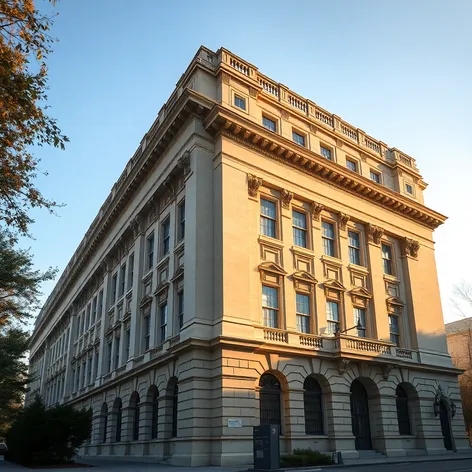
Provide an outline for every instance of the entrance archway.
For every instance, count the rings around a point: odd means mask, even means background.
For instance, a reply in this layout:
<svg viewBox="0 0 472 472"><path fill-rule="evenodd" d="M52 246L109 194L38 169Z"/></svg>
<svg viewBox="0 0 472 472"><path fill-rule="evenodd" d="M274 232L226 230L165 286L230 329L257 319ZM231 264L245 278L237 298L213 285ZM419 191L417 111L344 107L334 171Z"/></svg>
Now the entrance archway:
<svg viewBox="0 0 472 472"><path fill-rule="evenodd" d="M453 444L452 440L451 427L449 419L449 415L448 408L445 401L441 399L440 404L440 417L441 429L443 437L444 442L444 446L446 450L453 450Z"/></svg>
<svg viewBox="0 0 472 472"><path fill-rule="evenodd" d="M357 379L352 382L350 390L351 391L350 402L351 408L352 430L353 434L355 437L355 446L357 450L372 450L372 442L370 425L369 408L368 395L364 385Z"/></svg>

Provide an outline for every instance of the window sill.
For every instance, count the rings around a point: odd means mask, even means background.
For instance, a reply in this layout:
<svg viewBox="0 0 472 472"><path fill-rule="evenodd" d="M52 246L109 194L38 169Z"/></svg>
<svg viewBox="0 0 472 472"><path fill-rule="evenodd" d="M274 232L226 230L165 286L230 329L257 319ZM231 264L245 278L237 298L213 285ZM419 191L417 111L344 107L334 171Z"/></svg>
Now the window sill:
<svg viewBox="0 0 472 472"><path fill-rule="evenodd" d="M334 264L340 266L338 267L342 267L342 262L339 258L323 254L320 258L322 262L326 262Z"/></svg>
<svg viewBox="0 0 472 472"><path fill-rule="evenodd" d="M367 275L369 272L368 268L362 265L359 265L351 263L346 267L350 270L353 271L361 272Z"/></svg>
<svg viewBox="0 0 472 472"><path fill-rule="evenodd" d="M312 249L306 248L299 246L295 246L295 245L290 248L293 253L313 257L316 255Z"/></svg>
<svg viewBox="0 0 472 472"><path fill-rule="evenodd" d="M279 248L283 248L284 246L283 242L279 239L260 234L258 238L258 242L261 244L266 244L275 247Z"/></svg>
<svg viewBox="0 0 472 472"><path fill-rule="evenodd" d="M396 283L399 283L399 279L394 275L387 274L383 274L383 277L385 281Z"/></svg>

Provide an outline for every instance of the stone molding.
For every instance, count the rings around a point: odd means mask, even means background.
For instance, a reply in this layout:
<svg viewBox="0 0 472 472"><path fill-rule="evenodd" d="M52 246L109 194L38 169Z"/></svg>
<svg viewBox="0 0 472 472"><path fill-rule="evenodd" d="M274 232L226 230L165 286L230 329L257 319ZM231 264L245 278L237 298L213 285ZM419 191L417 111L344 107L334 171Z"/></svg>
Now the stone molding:
<svg viewBox="0 0 472 472"><path fill-rule="evenodd" d="M290 203L293 198L294 195L293 192L288 191L284 189L282 189L281 193L282 207L286 209L289 209L290 207Z"/></svg>
<svg viewBox="0 0 472 472"><path fill-rule="evenodd" d="M341 212L339 215L339 229L345 231L348 223L350 219L350 216L346 214Z"/></svg>

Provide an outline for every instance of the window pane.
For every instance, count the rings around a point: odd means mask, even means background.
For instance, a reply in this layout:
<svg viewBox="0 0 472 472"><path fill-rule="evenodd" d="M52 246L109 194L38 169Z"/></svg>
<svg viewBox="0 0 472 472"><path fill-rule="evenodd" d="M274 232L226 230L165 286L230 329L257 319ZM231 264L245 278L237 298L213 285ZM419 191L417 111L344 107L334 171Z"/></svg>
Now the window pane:
<svg viewBox="0 0 472 472"><path fill-rule="evenodd" d="M366 335L366 313L364 309L356 308L354 308L354 321L356 325L360 325L362 327L361 329L357 329L357 335L360 337L365 337Z"/></svg>
<svg viewBox="0 0 472 472"><path fill-rule="evenodd" d="M334 239L334 225L330 223L323 221L322 224L322 236L327 238Z"/></svg>
<svg viewBox="0 0 472 472"><path fill-rule="evenodd" d="M376 183L380 183L380 174L377 173L373 171L370 171L370 176L371 180L375 181Z"/></svg>
<svg viewBox="0 0 472 472"><path fill-rule="evenodd" d="M357 172L357 165L354 161L348 160L346 160L346 167L351 170L355 172Z"/></svg>
<svg viewBox="0 0 472 472"><path fill-rule="evenodd" d="M300 145L305 146L305 138L304 136L297 133L298 132L293 131L292 134L293 141Z"/></svg>
<svg viewBox="0 0 472 472"><path fill-rule="evenodd" d="M275 132L276 130L276 122L266 117L263 117L263 126L268 129Z"/></svg>
<svg viewBox="0 0 472 472"><path fill-rule="evenodd" d="M292 213L294 226L298 227L307 230L306 214L301 212L295 211L295 209Z"/></svg>
<svg viewBox="0 0 472 472"><path fill-rule="evenodd" d="M360 240L358 232L350 231L348 232L349 240L349 245L356 248L360 248Z"/></svg>
<svg viewBox="0 0 472 472"><path fill-rule="evenodd" d="M246 110L246 103L245 99L239 96L235 95L234 98L234 102L235 106L243 110Z"/></svg>
<svg viewBox="0 0 472 472"><path fill-rule="evenodd" d="M298 293L296 295L296 312L300 314L310 315L310 296Z"/></svg>
<svg viewBox="0 0 472 472"><path fill-rule="evenodd" d="M263 235L274 238L276 237L276 224L275 220L271 220L265 217L261 216L261 224L260 231Z"/></svg>
<svg viewBox="0 0 472 472"><path fill-rule="evenodd" d="M322 146L321 147L321 155L329 160L332 160L332 154L331 150Z"/></svg>
<svg viewBox="0 0 472 472"><path fill-rule="evenodd" d="M329 301L327 301L327 306L326 304L327 310L327 319L333 321L339 321L339 307L337 302Z"/></svg>
<svg viewBox="0 0 472 472"><path fill-rule="evenodd" d="M261 214L270 218L275 219L276 217L276 206L274 202L268 200L262 199L261 200Z"/></svg>
<svg viewBox="0 0 472 472"><path fill-rule="evenodd" d="M310 317L308 316L301 315L297 315L297 330L303 333L310 333Z"/></svg>
<svg viewBox="0 0 472 472"><path fill-rule="evenodd" d="M264 307L273 308L278 308L278 289L276 288L270 287L263 285L262 298L262 302Z"/></svg>

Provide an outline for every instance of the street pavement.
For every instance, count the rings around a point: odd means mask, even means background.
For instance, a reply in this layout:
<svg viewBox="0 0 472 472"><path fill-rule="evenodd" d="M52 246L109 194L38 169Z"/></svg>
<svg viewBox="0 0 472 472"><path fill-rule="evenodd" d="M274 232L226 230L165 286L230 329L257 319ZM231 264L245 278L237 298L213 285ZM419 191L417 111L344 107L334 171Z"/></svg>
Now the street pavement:
<svg viewBox="0 0 472 472"><path fill-rule="evenodd" d="M320 468L304 468L295 472L326 472L331 469L335 472L400 472L445 472L472 472L472 457L460 459L455 456L448 457L442 457L435 460L426 457L422 460L413 460L409 462L382 463L365 465L333 466L328 466ZM123 459L114 458L110 459L100 459L80 458L76 461L92 465L94 467L59 469L39 469L43 472L111 472L117 470L129 472L148 472L152 471L159 472L239 472L247 469L243 467L238 468L230 467L198 467L194 468L173 466L151 462L144 462L129 458ZM0 460L0 472L13 472L30 471L31 469L19 466Z"/></svg>

